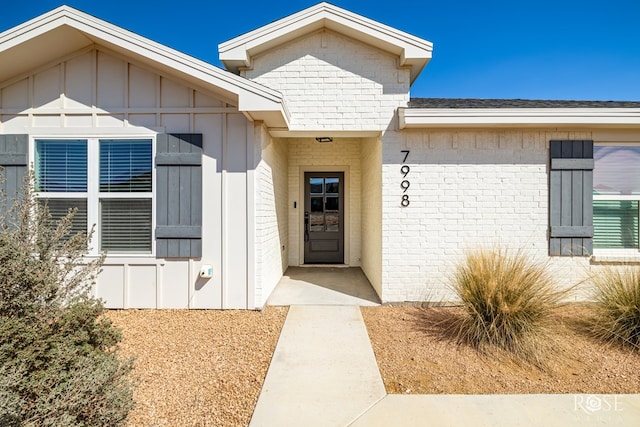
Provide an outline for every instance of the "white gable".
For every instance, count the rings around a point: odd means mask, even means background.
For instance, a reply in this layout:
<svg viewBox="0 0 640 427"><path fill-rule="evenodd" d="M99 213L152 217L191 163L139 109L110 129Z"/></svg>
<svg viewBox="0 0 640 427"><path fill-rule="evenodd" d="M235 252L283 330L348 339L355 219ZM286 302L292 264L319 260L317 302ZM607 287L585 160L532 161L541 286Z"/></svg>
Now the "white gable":
<svg viewBox="0 0 640 427"><path fill-rule="evenodd" d="M315 31L325 28L379 48L393 54L398 57L400 66L406 66L410 69L411 83L415 80L431 57L432 49L432 44L427 41L327 3L323 2L223 43L219 44L219 52L221 60L229 70L238 73L241 67L251 67L252 57L268 50Z"/></svg>

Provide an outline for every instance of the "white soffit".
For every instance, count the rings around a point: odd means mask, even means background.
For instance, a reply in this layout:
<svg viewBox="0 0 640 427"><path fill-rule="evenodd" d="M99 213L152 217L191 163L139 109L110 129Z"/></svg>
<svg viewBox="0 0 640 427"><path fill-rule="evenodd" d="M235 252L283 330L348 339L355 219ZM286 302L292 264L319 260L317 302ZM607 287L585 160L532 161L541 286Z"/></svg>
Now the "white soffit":
<svg viewBox="0 0 640 427"><path fill-rule="evenodd" d="M411 83L415 80L432 56L432 43L412 35L358 15L325 2L323 2L309 8L242 35L218 45L220 59L224 64L226 68L235 73L239 73L240 67L251 67L251 57L274 47L280 45L317 30L327 28L394 54L400 58L399 66L411 66Z"/></svg>
<svg viewBox="0 0 640 427"><path fill-rule="evenodd" d="M485 108L462 108L458 109L442 108L398 108L399 124L400 129L422 128L497 127L539 127L548 126L579 127L615 127L640 128L640 108Z"/></svg>
<svg viewBox="0 0 640 427"><path fill-rule="evenodd" d="M182 79L237 103L238 109L256 120L265 120L268 126L282 127L288 125L288 115L280 93L257 83L247 80L207 63L145 38L67 6L62 6L0 34L0 85L4 82L28 73L38 68L54 62L79 50L94 45L101 46L146 65L166 75Z"/></svg>

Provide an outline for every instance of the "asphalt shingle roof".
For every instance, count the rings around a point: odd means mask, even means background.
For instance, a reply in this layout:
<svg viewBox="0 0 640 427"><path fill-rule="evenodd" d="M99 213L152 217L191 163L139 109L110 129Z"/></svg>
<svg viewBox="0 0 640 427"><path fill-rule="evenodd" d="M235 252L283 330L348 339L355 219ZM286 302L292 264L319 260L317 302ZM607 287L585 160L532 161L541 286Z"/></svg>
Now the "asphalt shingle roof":
<svg viewBox="0 0 640 427"><path fill-rule="evenodd" d="M488 99L466 98L412 98L409 104L409 108L438 108L445 109L450 108L454 109L459 108L640 108L640 102L632 101L587 101L565 100L539 100L517 99Z"/></svg>

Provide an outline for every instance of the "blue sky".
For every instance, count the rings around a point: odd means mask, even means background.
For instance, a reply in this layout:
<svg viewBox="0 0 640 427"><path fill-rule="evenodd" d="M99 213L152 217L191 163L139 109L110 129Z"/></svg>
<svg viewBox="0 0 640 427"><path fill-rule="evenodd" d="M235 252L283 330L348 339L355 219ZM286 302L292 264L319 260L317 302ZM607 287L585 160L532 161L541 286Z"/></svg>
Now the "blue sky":
<svg viewBox="0 0 640 427"><path fill-rule="evenodd" d="M433 58L412 87L411 97L457 97L600 100L640 100L640 0L522 0L518 1L464 0L418 0L365 2L352 0L333 0L333 4L425 39L434 43ZM67 0L66 4L178 50L219 66L217 44L317 3L318 1L251 0L235 1L203 0L157 1L115 0ZM7 0L0 15L0 32L59 6L61 1L37 0L26 1Z"/></svg>

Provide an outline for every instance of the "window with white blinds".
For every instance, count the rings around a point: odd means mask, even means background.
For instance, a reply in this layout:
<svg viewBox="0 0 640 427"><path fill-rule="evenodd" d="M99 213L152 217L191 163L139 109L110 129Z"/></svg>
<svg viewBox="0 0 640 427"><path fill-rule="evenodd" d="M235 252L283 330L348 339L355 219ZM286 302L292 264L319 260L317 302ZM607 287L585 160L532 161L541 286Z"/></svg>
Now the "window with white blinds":
<svg viewBox="0 0 640 427"><path fill-rule="evenodd" d="M118 252L149 252L151 248L152 203L150 199L100 199L100 225L101 249Z"/></svg>
<svg viewBox="0 0 640 427"><path fill-rule="evenodd" d="M100 140L100 192L152 192L152 174L151 141L119 140Z"/></svg>
<svg viewBox="0 0 640 427"><path fill-rule="evenodd" d="M79 233L87 233L87 199L66 198L60 199L51 199L40 198L39 203L40 207L46 206L53 221L57 222L68 215L70 211L75 210L75 211L71 224L71 230L65 238L70 237Z"/></svg>
<svg viewBox="0 0 640 427"><path fill-rule="evenodd" d="M632 145L602 145L594 147L594 155L595 165L593 177L593 204L594 248L611 249L639 249L640 167L640 146Z"/></svg>
<svg viewBox="0 0 640 427"><path fill-rule="evenodd" d="M82 140L37 140L35 147L35 157L36 191L45 192L87 192L87 142Z"/></svg>
<svg viewBox="0 0 640 427"><path fill-rule="evenodd" d="M100 202L100 244L101 250L120 252L151 252L152 208L151 198L152 190L152 148L150 140L100 140L100 157L99 180ZM128 198L123 198L123 193L127 193Z"/></svg>
<svg viewBox="0 0 640 427"><path fill-rule="evenodd" d="M53 219L61 218L73 207L78 211L73 219L72 232L87 231L96 223L98 248L113 253L152 253L153 207L153 151L151 139L111 139L89 138L84 140L36 139L34 145L35 178L37 195L47 204Z"/></svg>

